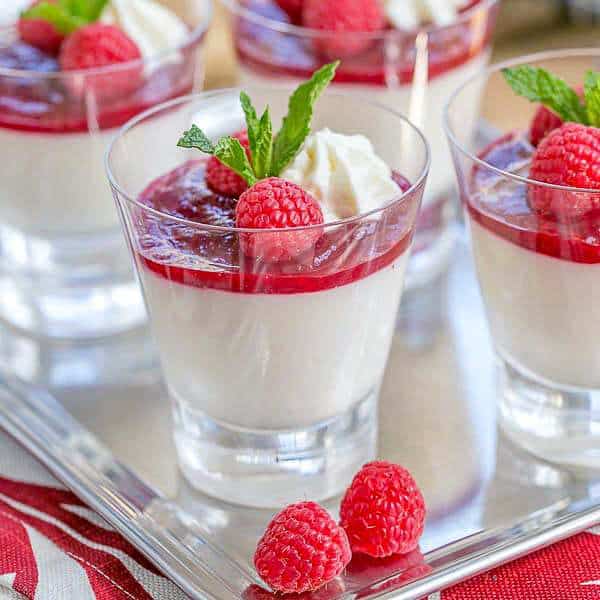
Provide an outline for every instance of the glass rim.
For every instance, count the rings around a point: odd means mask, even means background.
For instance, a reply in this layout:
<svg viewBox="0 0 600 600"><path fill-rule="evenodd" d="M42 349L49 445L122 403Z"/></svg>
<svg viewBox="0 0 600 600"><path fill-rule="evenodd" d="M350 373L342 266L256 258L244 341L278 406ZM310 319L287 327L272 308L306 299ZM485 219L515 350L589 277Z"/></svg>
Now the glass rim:
<svg viewBox="0 0 600 600"><path fill-rule="evenodd" d="M458 141L450 124L450 111L453 104L464 89L481 78L489 78L492 74L497 73L503 69L539 61L573 57L596 56L600 57L600 48L572 48L546 51L524 55L493 64L465 80L458 88L453 91L445 105L443 113L443 127L450 144L468 159L480 166L512 180L529 185L572 193L579 193L600 195L600 189L580 188L548 183L525 177L497 167L484 160L466 148Z"/></svg>
<svg viewBox="0 0 600 600"><path fill-rule="evenodd" d="M214 13L214 5L213 0L202 0L206 4L207 12L201 23L190 29L185 39L178 44L165 49L150 56L106 66L86 69L80 69L65 71L59 71L43 72L24 69L15 69L0 67L0 77L28 78L41 80L58 79L86 76L93 76L116 73L120 71L133 69L137 67L143 67L156 62L160 62L199 43L207 31L213 19ZM10 35L16 28L14 24L4 27L0 26L0 40L5 35Z"/></svg>
<svg viewBox="0 0 600 600"><path fill-rule="evenodd" d="M283 228L279 230L263 230L252 228L231 227L201 223L166 213L144 204L134 197L119 184L111 166L111 156L115 146L128 132L132 130L143 121L160 112L167 111L179 105L187 104L209 98L234 94L238 96L241 88L225 88L199 93L186 95L157 105L141 113L123 125L113 137L107 147L104 156L104 166L110 184L115 191L126 199L128 203L136 206L144 211L161 218L165 218L184 225L220 233L269 233L291 229L298 231L312 230L355 223L381 212L404 201L423 185L430 169L431 157L428 141L420 129L399 112L379 102L359 99L360 102L386 112L399 119L415 133L422 142L425 153L424 159L419 175L407 190L384 205L363 213L349 217L316 225L310 225L292 228ZM330 97L344 98L353 97L353 94L326 91L322 97ZM268 87L253 86L253 89L274 90Z"/></svg>
<svg viewBox="0 0 600 600"><path fill-rule="evenodd" d="M334 34L339 36L339 32L326 31L283 22L261 15L242 5L239 0L221 0L222 4L234 14L241 16L254 24L282 33L292 34L301 37L322 38L329 37ZM430 33L436 31L442 31L466 22L473 14L482 8L488 10L495 5L499 4L500 0L479 0L477 3L457 15L456 19L449 24L441 26L433 25L410 30L404 30L396 28L373 32L345 32L343 36L361 39L383 39L400 34Z"/></svg>

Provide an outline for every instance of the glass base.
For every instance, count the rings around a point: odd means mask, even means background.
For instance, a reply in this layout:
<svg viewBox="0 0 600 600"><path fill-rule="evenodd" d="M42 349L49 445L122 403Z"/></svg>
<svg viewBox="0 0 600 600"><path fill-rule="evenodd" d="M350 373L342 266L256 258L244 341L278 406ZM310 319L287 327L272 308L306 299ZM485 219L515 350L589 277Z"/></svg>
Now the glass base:
<svg viewBox="0 0 600 600"><path fill-rule="evenodd" d="M72 340L98 338L123 332L145 323L146 316L141 295L120 230L100 233L74 235L57 238L48 238L29 235L5 226L0 226L0 319L17 329L37 336Z"/></svg>
<svg viewBox="0 0 600 600"><path fill-rule="evenodd" d="M373 393L345 414L306 429L281 431L257 431L235 428L215 421L204 414L191 410L182 402L174 402L175 441L182 473L192 486L209 495L233 504L264 508L279 508L283 505L307 499L319 501L338 495L344 491L362 465L376 457L377 431L376 393Z"/></svg>
<svg viewBox="0 0 600 600"><path fill-rule="evenodd" d="M409 291L421 289L439 278L448 268L450 263L457 238L458 228L456 220L456 206L452 194L448 193L436 201L422 208L417 223L417 227L414 238L413 247L406 275L405 290Z"/></svg>
<svg viewBox="0 0 600 600"><path fill-rule="evenodd" d="M501 358L499 371L501 390L499 411L500 425L508 437L515 443L535 455L548 461L585 470L600 469L600 390L567 387L542 380L511 361Z"/></svg>

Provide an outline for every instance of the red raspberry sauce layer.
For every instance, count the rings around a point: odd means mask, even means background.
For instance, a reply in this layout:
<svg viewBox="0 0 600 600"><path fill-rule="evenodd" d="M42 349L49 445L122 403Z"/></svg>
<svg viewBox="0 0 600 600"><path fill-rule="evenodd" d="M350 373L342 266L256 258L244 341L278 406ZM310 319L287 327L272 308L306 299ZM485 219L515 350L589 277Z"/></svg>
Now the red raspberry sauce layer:
<svg viewBox="0 0 600 600"><path fill-rule="evenodd" d="M326 60L313 50L310 38L289 33L279 32L241 17L236 21L235 42L240 60L246 67L266 76L305 79ZM464 22L433 30L429 36L429 78L433 79L460 66L481 53L490 43L498 7L493 7L483 30L481 30L481 14L476 11ZM371 47L352 57L346 58L337 70L335 79L336 83L352 83L388 86L391 74L389 64L383 64L386 51L383 40L376 40ZM397 60L397 67L392 73L396 84L408 84L412 82L414 65L414 43L409 43L411 34L401 40L401 51L406 54ZM273 2L262 0L239 0L246 8L271 20L285 23L289 22L287 15ZM474 0L461 10L466 13L482 0Z"/></svg>
<svg viewBox="0 0 600 600"><path fill-rule="evenodd" d="M95 106L89 105L81 98L73 95L66 84L68 77L19 77L0 74L0 127L38 133L62 133L85 132L95 129L106 129L120 126L141 112L157 104L192 92L194 76L194 60L191 48L181 50L182 61L166 63L144 78L141 85L131 93L99 101ZM59 67L55 58L19 40L9 45L0 47L0 69L20 70L41 73L59 72Z"/></svg>
<svg viewBox="0 0 600 600"><path fill-rule="evenodd" d="M245 293L288 294L315 292L348 284L368 276L393 263L408 247L412 239L411 214L414 210L414 202L398 202L385 211L385 217L326 229L314 247L298 258L287 262L267 263L247 257L240 251L238 235L234 232L211 231L190 226L134 208L139 260L146 268L168 280L195 287ZM205 181L205 159L188 162L151 183L139 197L140 202L163 213L202 224L234 228L236 200L215 194L207 188ZM409 183L398 175L399 192L408 189Z"/></svg>
<svg viewBox="0 0 600 600"><path fill-rule="evenodd" d="M490 231L510 242L529 250L552 257L573 262L592 264L600 263L600 215L594 213L577 221L562 223L539 215L533 211L528 202L528 190L526 184L515 182L480 166L475 166L473 173L470 192L465 202L471 218ZM534 150L527 140L526 134L512 133L497 140L482 152L479 156L488 163L503 170L510 170L513 165L527 165L527 171L519 171L520 175L527 176L528 164Z"/></svg>

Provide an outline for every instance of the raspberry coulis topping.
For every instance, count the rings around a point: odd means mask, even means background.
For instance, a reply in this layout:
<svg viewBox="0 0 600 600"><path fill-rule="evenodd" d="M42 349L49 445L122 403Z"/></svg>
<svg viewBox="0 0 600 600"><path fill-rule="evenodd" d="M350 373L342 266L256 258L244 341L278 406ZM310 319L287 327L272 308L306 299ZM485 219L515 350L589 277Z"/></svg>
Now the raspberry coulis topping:
<svg viewBox="0 0 600 600"><path fill-rule="evenodd" d="M313 44L310 38L289 33L280 32L240 16L237 25L235 41L241 63L258 73L268 76L284 76L304 79L330 55L319 50L319 43ZM491 39L496 12L494 8L482 31L481 15L474 12L473 16L449 26L432 30L429 35L428 46L428 60L429 78L433 79L462 65L482 52ZM377 40L368 47L359 48L356 55L348 55L337 71L335 79L336 83L357 83L388 86L391 72L395 83L408 84L412 82L414 65L414 46L403 37L400 50L410 49L396 61L397 69L390 69L390 64L384 65L385 48L383 40ZM241 0L241 4L250 11L274 21L285 23L289 21L289 16L274 3L266 3L262 0ZM461 9L462 13L468 12L481 1L475 0Z"/></svg>
<svg viewBox="0 0 600 600"><path fill-rule="evenodd" d="M201 288L209 288L235 292L292 294L318 291L333 288L359 280L393 263L408 247L412 237L407 203L399 202L386 209L386 219L375 219L324 229L317 242L302 254L291 259L268 262L246 255L240 246L240 237L234 232L213 232L190 226L140 210L137 235L139 256L143 264L156 274L172 281ZM205 179L206 158L187 162L151 183L139 197L140 202L165 214L204 224L230 228L235 226L237 199L217 194L210 190ZM399 192L408 189L409 183L398 175ZM251 235L270 235L270 231Z"/></svg>
<svg viewBox="0 0 600 600"><path fill-rule="evenodd" d="M6 75L0 73L0 127L39 133L68 133L89 131L89 114L92 109L68 83L68 76L46 77ZM94 125L101 129L118 127L141 112L161 102L190 93L193 86L193 70L192 49L183 49L181 61L166 63L141 80L135 88L124 94L118 94L110 98L99 98L93 110ZM35 73L47 73L60 72L57 57L17 40L10 44L0 47L0 69L29 71Z"/></svg>
<svg viewBox="0 0 600 600"><path fill-rule="evenodd" d="M544 215L534 209L531 200L536 191L541 189L514 182L481 166L476 166L473 172L470 194L465 199L470 216L481 225L506 240L532 251L563 260L591 264L600 263L600 211L592 210L581 216L567 220L561 220L555 215ZM497 140L480 154L480 158L495 167L511 171L517 164L528 168L518 172L527 177L529 165L535 150L528 141L526 136L520 133L511 133Z"/></svg>

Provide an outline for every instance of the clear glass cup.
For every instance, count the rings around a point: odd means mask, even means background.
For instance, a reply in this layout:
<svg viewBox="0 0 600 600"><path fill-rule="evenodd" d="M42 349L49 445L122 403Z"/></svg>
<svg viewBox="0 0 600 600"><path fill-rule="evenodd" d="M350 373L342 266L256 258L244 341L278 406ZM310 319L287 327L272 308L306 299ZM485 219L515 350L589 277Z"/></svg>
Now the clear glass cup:
<svg viewBox="0 0 600 600"><path fill-rule="evenodd" d="M108 174L137 267L174 410L175 441L183 474L194 486L214 496L242 505L273 506L307 497L318 499L339 494L362 464L375 456L377 431L377 399L391 340L415 223L428 169L428 146L419 131L395 111L353 97L326 94L317 102L312 130L328 127L339 133L361 133L369 137L381 158L413 185L385 207L360 216L325 225L294 229L292 233L310 239L308 250L285 264L250 260L238 248L246 242L264 244L285 233L210 226L154 210L145 203L146 195L164 188L159 184L147 187L155 179L191 159L204 160L199 152L175 148L180 133L196 122L213 138L238 131L245 126L237 90L226 90L181 99L153 109L126 125L107 153ZM246 88L257 106L269 105L275 125L285 115L291 88Z"/></svg>
<svg viewBox="0 0 600 600"><path fill-rule="evenodd" d="M526 64L545 68L563 78L574 87L581 85L586 71L600 67L600 49L558 51L527 56L495 66L471 79L456 91L448 104L445 125L451 146L482 294L498 359L500 378L499 412L502 427L513 440L539 456L556 462L583 467L600 468L600 215L593 213L579 217L566 213L546 218L533 208L540 202L556 202L556 207L600 198L599 192L539 183L527 177L534 148L529 142L528 130L537 105L515 95L504 80L501 71L504 67ZM475 140L464 129L465 98L472 87L483 89L484 111L481 133Z"/></svg>
<svg viewBox="0 0 600 600"><path fill-rule="evenodd" d="M407 275L407 289L418 288L429 283L444 271L450 261L456 235L455 221L457 202L453 196L452 163L442 128L443 108L450 94L460 83L486 66L489 60L491 40L498 10L498 0L475 0L450 26L426 27L419 32L390 29L375 33L324 32L290 24L274 0L220 0L229 13L239 68L239 85L243 88L249 85L287 85L307 78L312 71L334 58L343 59L331 86L339 92L361 95L370 100L380 101L403 113L425 133L432 152L432 165L420 215L412 256ZM479 97L475 88L467 100L465 129L473 125L467 118L477 110ZM332 51L322 49L334 47Z"/></svg>
<svg viewBox="0 0 600 600"><path fill-rule="evenodd" d="M92 70L66 72L29 70L14 67L23 63L23 55L36 62L35 53L22 45L18 46L15 27L0 28L0 271L0 318L22 330L42 336L75 339L100 337L121 332L143 323L146 317L142 300L129 262L118 219L103 172L103 156L107 143L121 125L134 116L161 102L189 93L202 85L203 66L200 51L212 12L211 0L184 0L176 3L165 1L190 27L189 37L181 45L150 58ZM13 61L15 52L21 54L20 62ZM47 59L45 65L50 69L54 66Z"/></svg>

